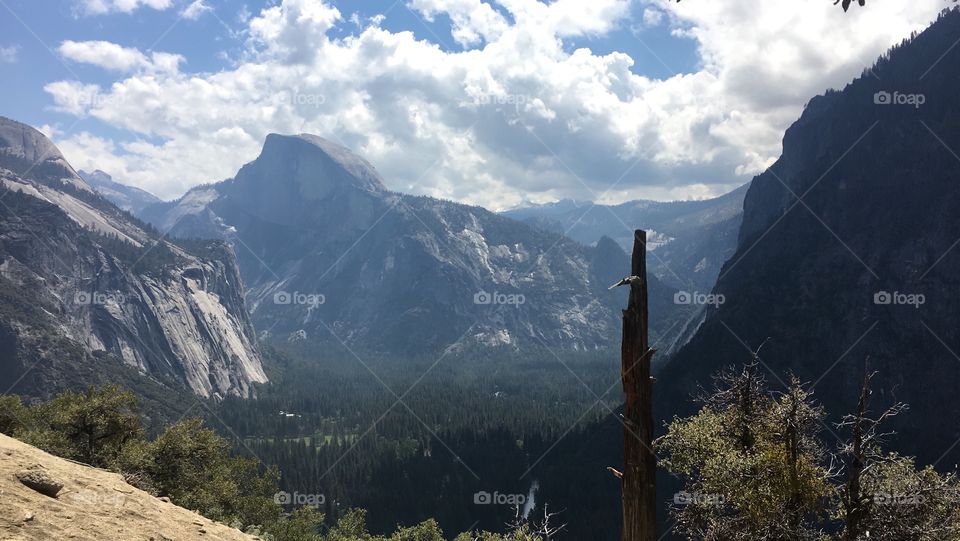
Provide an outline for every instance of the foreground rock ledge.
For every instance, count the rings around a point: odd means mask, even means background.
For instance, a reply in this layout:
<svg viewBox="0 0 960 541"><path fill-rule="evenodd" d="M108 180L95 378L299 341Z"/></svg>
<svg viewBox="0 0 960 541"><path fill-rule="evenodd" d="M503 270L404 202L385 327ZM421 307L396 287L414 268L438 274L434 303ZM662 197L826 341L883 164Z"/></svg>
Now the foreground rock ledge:
<svg viewBox="0 0 960 541"><path fill-rule="evenodd" d="M0 539L25 541L76 540L186 541L193 540L255 541L259 539L205 518L195 513L159 499L126 483L120 475L69 462L9 437L0 435ZM17 473L38 466L64 486L53 499L24 485L17 477Z"/></svg>

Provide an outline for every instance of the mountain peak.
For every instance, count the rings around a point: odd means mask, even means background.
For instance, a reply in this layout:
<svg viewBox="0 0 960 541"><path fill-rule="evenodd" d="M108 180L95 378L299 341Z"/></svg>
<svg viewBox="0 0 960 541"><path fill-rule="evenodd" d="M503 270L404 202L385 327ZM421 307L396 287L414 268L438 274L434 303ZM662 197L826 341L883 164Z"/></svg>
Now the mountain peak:
<svg viewBox="0 0 960 541"><path fill-rule="evenodd" d="M33 178L44 179L54 178L58 179L67 178L73 181L79 181L79 177L56 146L43 133L28 125L5 117L0 116L0 167L6 168L17 173L26 174Z"/></svg>
<svg viewBox="0 0 960 541"><path fill-rule="evenodd" d="M105 183L109 182L113 182L112 176L105 172L99 169L96 169L90 173L82 169L77 171L79 176L83 178L89 182L93 179L94 180Z"/></svg>
<svg viewBox="0 0 960 541"><path fill-rule="evenodd" d="M271 167L282 166L301 186L301 190L306 196L317 195L318 187L321 193L336 187L346 185L372 192L386 192L382 177L371 164L344 146L319 136L305 133L290 135L272 133L267 136L261 154L255 162L265 161Z"/></svg>
<svg viewBox="0 0 960 541"><path fill-rule="evenodd" d="M161 202L160 199L145 190L114 181L111 175L99 169L89 172L78 170L78 174L89 186L120 208L129 212L138 213L150 205Z"/></svg>

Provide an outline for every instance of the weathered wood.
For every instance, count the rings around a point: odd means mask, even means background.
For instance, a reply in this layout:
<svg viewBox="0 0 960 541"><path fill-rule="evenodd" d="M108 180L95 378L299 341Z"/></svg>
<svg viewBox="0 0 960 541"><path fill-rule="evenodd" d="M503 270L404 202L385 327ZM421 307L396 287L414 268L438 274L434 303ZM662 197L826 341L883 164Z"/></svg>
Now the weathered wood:
<svg viewBox="0 0 960 541"><path fill-rule="evenodd" d="M654 351L648 346L648 328L645 230L635 230L631 274L642 279L631 282L628 308L623 311L622 343L621 347L622 361L621 374L625 398L624 415L624 469L622 473L623 541L656 541L656 458L653 451L652 384L650 365Z"/></svg>

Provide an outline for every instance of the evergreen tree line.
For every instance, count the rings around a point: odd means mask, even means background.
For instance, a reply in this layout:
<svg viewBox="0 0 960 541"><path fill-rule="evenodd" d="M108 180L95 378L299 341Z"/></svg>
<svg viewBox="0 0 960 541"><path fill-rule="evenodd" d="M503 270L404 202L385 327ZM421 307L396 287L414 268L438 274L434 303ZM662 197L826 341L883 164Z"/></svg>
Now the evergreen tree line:
<svg viewBox="0 0 960 541"><path fill-rule="evenodd" d="M567 483L563 478L541 479L541 460L561 438L575 438L584 426L609 414L619 401L619 370L613 356L600 352L565 354L561 363L547 351L504 352L492 359L487 352L469 352L451 356L430 369L436 358L371 360L365 367L351 354L326 348L320 361L315 350L287 346L283 352L267 348L266 357L271 383L258 388L257 400L228 398L216 407L216 415L239 439L236 450L280 468L282 490L302 494L323 493L326 519L334 524L348 508L360 507L368 510L367 520L372 531L383 534L394 530L397 524L414 524L433 517L445 531L458 531L476 526L499 531L515 516L510 505L476 505L474 495L481 492L527 495L536 481L542 494ZM566 521L571 512L562 512L558 518Z"/></svg>
<svg viewBox="0 0 960 541"><path fill-rule="evenodd" d="M144 437L137 400L133 393L116 386L93 387L84 393L64 392L46 402L24 405L16 395L0 396L0 431L53 454L92 466L119 472L131 484L156 496L167 497L176 504L270 541L442 541L446 538L435 520L428 520L411 527L399 527L389 536L371 535L368 530L365 511L349 509L331 527L324 527L324 515L313 505L291 506L280 496L277 467L267 467L253 459L232 454L230 442L209 428L198 418L184 419L169 426L153 440ZM557 529L550 527L547 517L540 523L516 520L507 534L472 531L456 536L456 541L539 541L548 539Z"/></svg>

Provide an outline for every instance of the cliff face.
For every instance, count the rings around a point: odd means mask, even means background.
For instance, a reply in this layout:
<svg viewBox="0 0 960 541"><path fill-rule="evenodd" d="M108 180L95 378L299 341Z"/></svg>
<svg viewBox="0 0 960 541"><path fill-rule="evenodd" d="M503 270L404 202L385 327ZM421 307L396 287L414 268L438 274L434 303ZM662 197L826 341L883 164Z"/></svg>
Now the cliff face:
<svg viewBox="0 0 960 541"><path fill-rule="evenodd" d="M919 455L925 463L956 461L960 404L955 390L960 386L960 333L957 328L960 224L960 131L955 120L960 112L960 52L952 46L960 39L960 13L953 9L927 30L881 59L872 71L844 88L813 99L797 122L785 134L781 160L753 181L746 197L737 250L724 267L716 289L728 302L710 313L697 334L660 377L669 388L661 393L665 416L677 410L669 401L679 401L718 368L749 358L744 343L754 348L770 336L762 358L781 379L791 372L816 385L816 395L835 415L852 410L866 359L876 372L876 409L897 400L909 403L912 409L895 422L901 448Z"/></svg>
<svg viewBox="0 0 960 541"><path fill-rule="evenodd" d="M163 382L185 386L200 396L251 395L251 383L266 381L242 293L242 285L232 252L220 243L171 243L162 239L156 232L97 195L77 175L52 144L31 127L0 118L0 268L0 346L4 351L0 375L13 392L42 395L58 388L82 385L109 378L103 371L119 370L116 361Z"/></svg>

